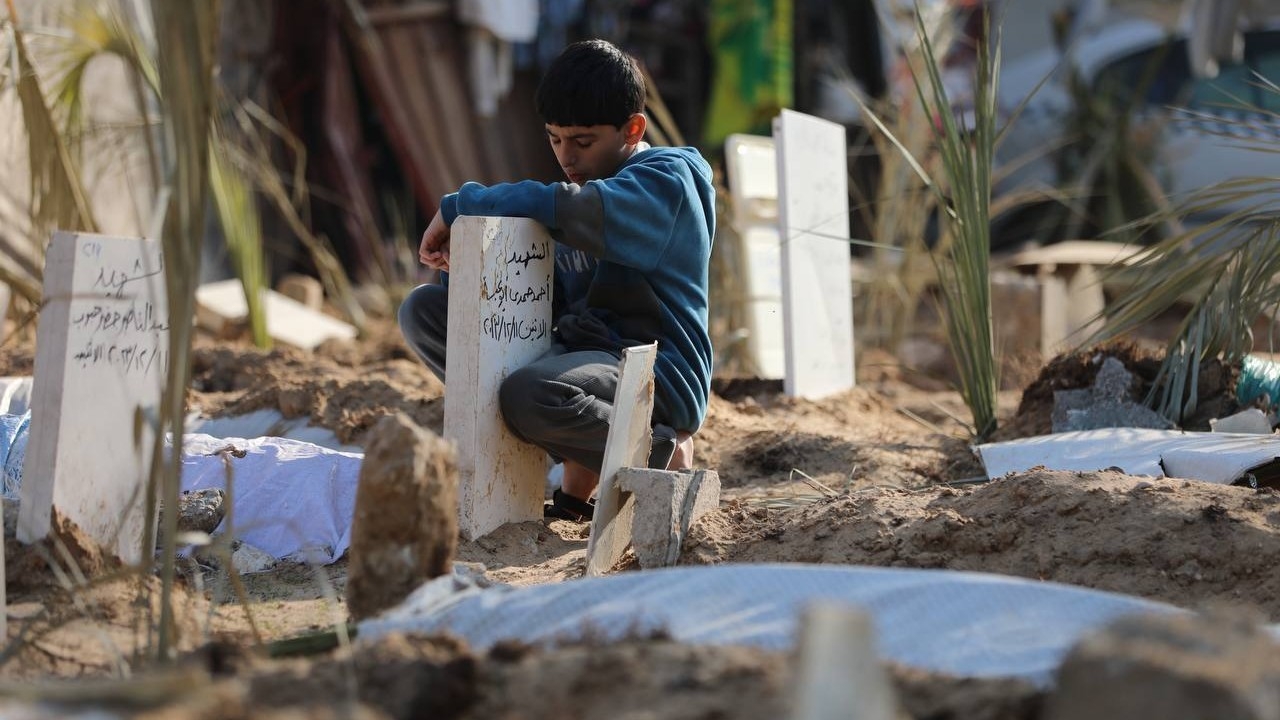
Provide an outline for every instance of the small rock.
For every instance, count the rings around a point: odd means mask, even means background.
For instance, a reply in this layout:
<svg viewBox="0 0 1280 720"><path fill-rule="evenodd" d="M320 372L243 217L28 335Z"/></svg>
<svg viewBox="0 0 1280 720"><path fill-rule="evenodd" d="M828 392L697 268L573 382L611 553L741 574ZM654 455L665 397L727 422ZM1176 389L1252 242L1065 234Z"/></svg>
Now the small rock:
<svg viewBox="0 0 1280 720"><path fill-rule="evenodd" d="M1063 390L1054 392L1054 406L1052 414L1052 429L1054 433L1117 427L1128 427L1166 429L1174 427L1167 419L1145 406L1133 401L1131 390L1134 378L1125 368L1121 361L1113 357L1105 357L1091 388L1079 390Z"/></svg>
<svg viewBox="0 0 1280 720"><path fill-rule="evenodd" d="M309 308L318 311L322 309L324 297L323 285L316 279L306 275L294 273L286 275L277 283L277 292L296 301Z"/></svg>
<svg viewBox="0 0 1280 720"><path fill-rule="evenodd" d="M244 575L263 572L276 566L277 560L270 554L246 543L239 543L238 547L232 552L231 559L232 566L237 573Z"/></svg>
<svg viewBox="0 0 1280 720"><path fill-rule="evenodd" d="M225 515L225 492L219 488L209 488L201 490L184 492L179 496L177 526L177 532L201 532L211 535L221 523Z"/></svg>

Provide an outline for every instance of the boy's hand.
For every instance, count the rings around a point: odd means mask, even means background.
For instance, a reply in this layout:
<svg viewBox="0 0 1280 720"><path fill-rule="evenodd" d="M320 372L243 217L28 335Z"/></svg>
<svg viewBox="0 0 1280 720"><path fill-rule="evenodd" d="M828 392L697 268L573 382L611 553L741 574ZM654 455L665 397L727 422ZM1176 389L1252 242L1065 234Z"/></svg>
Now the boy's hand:
<svg viewBox="0 0 1280 720"><path fill-rule="evenodd" d="M419 259L422 264L430 268L449 271L449 251L450 229L438 211L430 222L422 237L419 252Z"/></svg>

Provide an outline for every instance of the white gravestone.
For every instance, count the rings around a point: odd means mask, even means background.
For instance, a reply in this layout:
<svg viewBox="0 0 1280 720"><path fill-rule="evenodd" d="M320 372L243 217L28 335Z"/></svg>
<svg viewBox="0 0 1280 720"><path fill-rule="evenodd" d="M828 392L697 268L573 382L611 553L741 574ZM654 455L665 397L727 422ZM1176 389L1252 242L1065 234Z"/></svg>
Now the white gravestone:
<svg viewBox="0 0 1280 720"><path fill-rule="evenodd" d="M733 210L730 221L738 235L738 262L746 297L745 327L747 331L746 346L753 371L763 378L778 379L786 377L786 369L782 305L782 286L780 238L778 218L778 166L774 140L770 137L735 134L727 138L725 156L726 174Z"/></svg>
<svg viewBox="0 0 1280 720"><path fill-rule="evenodd" d="M548 457L543 450L519 440L504 426L498 407L498 388L510 373L540 357L551 345L554 243L541 225L525 218L459 217L451 228L444 434L458 445L459 528L464 538L471 541L505 524L541 519Z"/></svg>
<svg viewBox="0 0 1280 720"><path fill-rule="evenodd" d="M785 109L773 123L779 182L779 221L782 238L782 283L786 373L783 386L787 395L816 399L842 392L854 386L854 349L846 139L842 125Z"/></svg>
<svg viewBox="0 0 1280 720"><path fill-rule="evenodd" d="M154 445L154 420L168 369L169 323L160 243L145 240L58 232L54 236L46 254L43 306L37 338L30 437L23 469L17 539L29 543L47 536L53 507L109 550L131 564L143 558L146 498L145 492Z"/></svg>
<svg viewBox="0 0 1280 720"><path fill-rule="evenodd" d="M631 542L635 503L632 493L624 493L617 483L617 472L625 467L647 468L651 445L651 422L654 394L653 368L657 353L657 343L624 349L606 443L586 554L586 577L599 576L610 570L620 559Z"/></svg>

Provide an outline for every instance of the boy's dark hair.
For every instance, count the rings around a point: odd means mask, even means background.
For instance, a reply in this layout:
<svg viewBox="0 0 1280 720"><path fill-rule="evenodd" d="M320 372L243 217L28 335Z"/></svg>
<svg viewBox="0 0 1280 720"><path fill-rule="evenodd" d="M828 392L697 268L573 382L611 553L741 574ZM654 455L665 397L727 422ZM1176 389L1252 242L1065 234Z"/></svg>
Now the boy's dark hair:
<svg viewBox="0 0 1280 720"><path fill-rule="evenodd" d="M609 42L602 40L588 40L571 44L554 60L543 77L536 94L536 109L545 124L564 126L589 126L606 124L619 129L634 114L643 111L646 92L644 80L634 59Z"/></svg>

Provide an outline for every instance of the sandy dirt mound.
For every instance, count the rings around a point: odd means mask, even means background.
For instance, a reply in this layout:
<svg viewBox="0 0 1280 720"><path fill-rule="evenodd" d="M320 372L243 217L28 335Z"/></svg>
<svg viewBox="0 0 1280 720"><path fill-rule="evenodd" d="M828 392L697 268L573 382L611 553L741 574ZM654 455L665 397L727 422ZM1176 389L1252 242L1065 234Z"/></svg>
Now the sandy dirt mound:
<svg viewBox="0 0 1280 720"><path fill-rule="evenodd" d="M362 444L368 432L382 416L401 410L421 426L440 434L443 423L443 385L414 359L388 358L354 366L321 356L313 356L291 349L264 351L211 347L197 349L193 355L192 406L210 416L234 416L265 408L279 410L286 418L309 417L312 423L332 429L342 442ZM331 351L338 354L343 346L336 346Z"/></svg>
<svg viewBox="0 0 1280 720"><path fill-rule="evenodd" d="M795 562L948 569L999 573L1137 595L1186 607L1222 602L1255 605L1274 621L1280 618L1280 578L1273 570L1280 562L1280 495L1275 491L1109 473L1030 472L965 489L938 487L915 491L878 487L792 509L765 509L740 503L726 505L694 527L681 561L688 563L757 562Z"/></svg>
<svg viewBox="0 0 1280 720"><path fill-rule="evenodd" d="M968 414L957 393L906 381L883 366L850 391L818 402L784 397L779 383L753 380L718 381L705 425L696 437L695 465L720 471L723 505L693 529L682 563L801 562L960 569L1008 574L1134 594L1186 606L1223 601L1256 605L1272 620L1280 619L1280 581L1272 571L1280 559L1280 496L1273 492L1104 473L1033 472L989 483L967 484L983 472L969 446ZM206 584L189 594L190 640L227 632L229 643L209 646L195 659L215 678L185 690L184 708L165 717L266 717L296 709L312 716L345 717L348 700L365 708L351 717L530 718L587 717L786 717L793 668L789 656L745 648L697 648L655 638L548 648L504 646L482 655L449 638L400 638L308 660L266 661L251 653L253 628L267 641L345 621L346 560L324 568L289 566L241 579L253 604L251 625L228 583L195 573ZM433 433L442 431L443 387L405 348L393 324L379 320L371 336L357 343L329 343L311 355L286 349L258 351L236 342L201 339L193 354L192 407L214 417L270 408L329 427L345 442L363 444L381 416L400 410ZM151 585L110 585L113 567L89 549L73 550L94 576L93 588L70 594L40 566L44 560L6 542L11 598L10 638L35 639L16 663L11 656L0 672L13 677L100 674L146 647L138 612L153 607L137 599ZM514 523L458 548L457 560L499 582L523 585L580 577L589 528L582 523ZM1043 698L1021 683L951 679L897 670L893 673L912 717L1011 720L1038 717ZM1090 386L1097 366L1082 354L1053 363L1029 389L1000 394L1000 417L1013 438L1048 423L1054 390ZM0 370L8 374L30 373L30 349L0 351ZM123 652L99 651L102 624ZM1230 373L1224 373L1218 395L1230 389ZM1146 368L1135 354L1126 365Z"/></svg>
<svg viewBox="0 0 1280 720"><path fill-rule="evenodd" d="M78 676L117 675L122 669L141 663L154 651L155 636L146 633L147 624L159 617L161 584L157 576L124 566L73 523L55 512L49 538L29 545L17 542L15 535L17 504L4 501L5 525L4 545L8 635L5 651L0 654L0 677L17 680L50 676ZM182 582L173 587L174 619L179 638L177 649L190 649L208 635L202 622L209 613L209 602L200 594L192 594Z"/></svg>
<svg viewBox="0 0 1280 720"><path fill-rule="evenodd" d="M206 717L212 700L218 699L219 717L275 717L271 713L288 709L312 717L346 716L445 720L599 718L665 718L673 720L724 718L770 720L788 715L792 701L794 663L791 655L746 647L687 646L659 637L633 638L614 643L587 642L546 648L507 642L486 653L474 653L463 642L446 637L393 636L320 658L266 661L225 646L206 647L188 661L206 666L219 680L166 709L163 717L184 720ZM969 720L1028 720L1035 718L1043 699L1032 687L1019 682L964 680L893 668L890 672L908 715L914 718L965 718Z"/></svg>

